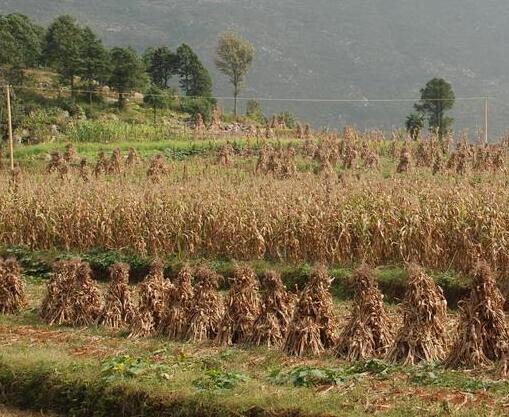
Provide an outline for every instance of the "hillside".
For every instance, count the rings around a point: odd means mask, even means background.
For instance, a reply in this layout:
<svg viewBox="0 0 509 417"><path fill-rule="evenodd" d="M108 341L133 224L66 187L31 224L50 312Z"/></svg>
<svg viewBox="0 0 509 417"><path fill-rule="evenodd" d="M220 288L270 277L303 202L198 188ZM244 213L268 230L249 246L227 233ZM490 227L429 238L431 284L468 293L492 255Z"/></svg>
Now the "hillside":
<svg viewBox="0 0 509 417"><path fill-rule="evenodd" d="M481 3L470 0L429 1L409 0L368 0L361 2L350 0L280 0L276 2L265 0L87 0L0 0L0 13L20 11L45 24L57 15L66 13L74 15L82 22L91 26L106 39L108 45L131 45L141 50L150 45L167 44L174 48L182 42L190 43L212 69L216 35L226 29L236 30L254 42L258 51L257 60L249 78L245 96L307 98L374 98L415 97L424 83L434 76L444 77L452 83L458 96L496 96L491 105L492 133L500 133L504 128L504 115L509 109L506 102L509 97L509 56L504 52L509 29L505 23L506 5L502 0L486 0ZM270 102L262 104L268 113L288 108L316 125L340 126L346 123L356 123L360 128L398 126L411 109L411 102L362 104ZM460 104L456 105L457 129L481 127L483 118L482 101ZM230 88L220 74L213 72L216 95L230 95Z"/></svg>

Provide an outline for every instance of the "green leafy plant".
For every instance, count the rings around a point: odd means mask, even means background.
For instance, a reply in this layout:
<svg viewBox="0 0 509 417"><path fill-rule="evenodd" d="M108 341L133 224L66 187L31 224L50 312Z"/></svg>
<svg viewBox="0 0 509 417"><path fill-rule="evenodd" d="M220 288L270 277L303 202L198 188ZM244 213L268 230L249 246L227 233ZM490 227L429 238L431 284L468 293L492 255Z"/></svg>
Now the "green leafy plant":
<svg viewBox="0 0 509 417"><path fill-rule="evenodd" d="M246 374L232 371L230 372L217 369L210 369L205 372L205 376L197 379L192 382L193 387L201 391L228 390L234 389L239 383L246 382L249 378Z"/></svg>
<svg viewBox="0 0 509 417"><path fill-rule="evenodd" d="M114 357L103 361L101 369L101 376L104 381L109 382L121 379L132 379L137 378L163 380L164 379L170 379L170 367L164 364L158 363L153 363L143 358L136 358L129 355L121 355L123 356Z"/></svg>

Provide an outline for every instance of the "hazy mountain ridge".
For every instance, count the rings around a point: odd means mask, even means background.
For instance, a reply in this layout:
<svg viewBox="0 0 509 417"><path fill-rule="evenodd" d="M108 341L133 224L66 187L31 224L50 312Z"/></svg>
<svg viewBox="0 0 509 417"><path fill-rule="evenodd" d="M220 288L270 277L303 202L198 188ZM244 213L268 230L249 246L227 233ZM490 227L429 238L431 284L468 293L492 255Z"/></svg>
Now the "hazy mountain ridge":
<svg viewBox="0 0 509 417"><path fill-rule="evenodd" d="M504 49L509 30L506 24L507 6L502 0L485 0L481 3L470 0L427 0L365 0L361 2L352 0L280 0L276 2L265 0L86 0L0 0L0 13L20 11L45 24L58 14L70 13L99 32L109 45L131 45L141 50L150 45L167 44L174 48L183 41L192 45L212 70L216 35L226 29L236 30L254 42L259 53L248 81L244 96L314 98L378 98L415 97L425 82L435 76L441 76L453 83L457 96L498 96L492 103L492 118L498 131L503 129L504 117L509 108L505 103L509 96L509 56ZM278 103L272 102L262 104L269 112L289 108L317 125L355 123L362 127L400 125L403 118L411 109L411 103L381 104L344 104ZM457 104L458 127L474 128L482 124L482 101ZM215 91L219 96L231 95L231 89L224 78L214 70Z"/></svg>

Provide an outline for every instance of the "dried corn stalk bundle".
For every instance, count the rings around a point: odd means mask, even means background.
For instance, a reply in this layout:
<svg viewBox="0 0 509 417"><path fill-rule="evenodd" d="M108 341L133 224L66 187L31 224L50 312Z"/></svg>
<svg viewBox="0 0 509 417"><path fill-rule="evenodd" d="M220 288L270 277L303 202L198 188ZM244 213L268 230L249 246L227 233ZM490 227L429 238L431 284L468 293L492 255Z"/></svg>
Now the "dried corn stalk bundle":
<svg viewBox="0 0 509 417"><path fill-rule="evenodd" d="M138 164L140 159L136 150L134 147L130 147L128 151L128 155L126 161L126 166L128 167L132 167Z"/></svg>
<svg viewBox="0 0 509 417"><path fill-rule="evenodd" d="M78 259L68 260L55 262L52 266L52 272L47 287L47 293L42 303L40 315L48 325L59 325L68 324L72 322L74 312L73 305L73 301L70 296L70 288L72 288L80 262Z"/></svg>
<svg viewBox="0 0 509 417"><path fill-rule="evenodd" d="M161 181L163 176L168 175L169 171L170 172L168 164L167 164L164 156L160 154L156 154L153 158L150 163L149 169L147 171L147 176L151 181L156 183Z"/></svg>
<svg viewBox="0 0 509 417"><path fill-rule="evenodd" d="M134 337L147 336L153 333L159 325L164 308L165 297L171 287L171 283L167 282L164 277L163 264L160 260L154 260L151 265L149 274L138 287L138 302L137 313L133 321L131 329L130 337Z"/></svg>
<svg viewBox="0 0 509 417"><path fill-rule="evenodd" d="M65 145L65 151L63 157L65 161L69 164L71 164L75 163L80 160L80 157L73 144L71 143Z"/></svg>
<svg viewBox="0 0 509 417"><path fill-rule="evenodd" d="M216 273L205 267L199 267L194 274L198 284L195 289L188 318L188 327L186 335L188 339L197 342L215 338L217 334L224 310L223 300L218 292L219 282L222 277Z"/></svg>
<svg viewBox="0 0 509 417"><path fill-rule="evenodd" d="M133 321L135 314L135 309L132 300L131 290L129 286L129 277L130 265L123 263L115 263L110 269L110 274L111 280L110 285L105 296L105 304L100 319L100 323L110 328L117 329Z"/></svg>
<svg viewBox="0 0 509 417"><path fill-rule="evenodd" d="M320 354L326 349L334 346L336 339L337 318L334 315L332 298L330 292L330 286L332 281L323 265L314 268L311 274L310 280L304 289L297 303L285 342L284 349L288 354L300 356L307 354Z"/></svg>
<svg viewBox="0 0 509 417"><path fill-rule="evenodd" d="M69 293L73 310L72 319L70 324L74 326L88 326L94 323L96 323L102 310L101 296L95 283L91 276L91 269L89 264L85 262L81 262L77 269L73 287Z"/></svg>
<svg viewBox="0 0 509 417"><path fill-rule="evenodd" d="M173 339L180 339L186 336L188 324L188 318L192 303L194 293L192 285L192 271L189 265L184 265L180 271L175 281L175 285L173 289L169 294L159 328L159 333Z"/></svg>
<svg viewBox="0 0 509 417"><path fill-rule="evenodd" d="M258 284L256 275L252 269L247 266L243 266L237 265L234 269L234 275L231 287L226 300L226 310L221 322L217 338L217 342L221 344L230 345L236 343L245 343L249 341L252 336L254 323L260 312L260 302L258 294Z"/></svg>
<svg viewBox="0 0 509 417"><path fill-rule="evenodd" d="M291 318L294 303L293 299L287 291L283 283L279 274L273 271L268 271L264 278L264 284L265 290L263 297L261 311L254 324L253 334L251 338L251 343L258 345L265 345L268 347L278 347L282 345L286 336Z"/></svg>
<svg viewBox="0 0 509 417"><path fill-rule="evenodd" d="M409 284L402 307L404 315L402 327L398 331L395 342L388 355L388 359L393 362L402 362L406 365L418 363L422 361L429 362L435 362L443 360L446 354L447 340L446 333L447 311L447 304L441 288L416 264L410 264L408 268L409 276Z"/></svg>
<svg viewBox="0 0 509 417"><path fill-rule="evenodd" d="M336 348L336 355L351 361L356 361L376 357L383 357L387 352L393 339L391 324L383 305L383 296L379 290L374 271L366 264L362 264L355 272L353 276L355 287L355 294L350 319L341 333Z"/></svg>
<svg viewBox="0 0 509 417"><path fill-rule="evenodd" d="M449 368L484 366L489 365L491 361L502 360L507 357L507 351L509 336L509 331L505 319L503 308L505 300L498 288L491 269L486 262L480 261L474 271L470 296L460 304L461 316L458 326L458 333L457 338L446 360L446 364Z"/></svg>
<svg viewBox="0 0 509 417"><path fill-rule="evenodd" d="M27 305L27 302L25 294L25 285L21 277L21 269L15 258L10 258L4 261L0 258L0 314L11 314L15 313Z"/></svg>
<svg viewBox="0 0 509 417"><path fill-rule="evenodd" d="M94 170L94 175L97 177L102 174L106 174L108 172L109 166L109 162L104 152L100 151L98 155L97 161Z"/></svg>
<svg viewBox="0 0 509 417"><path fill-rule="evenodd" d="M397 173L403 173L408 172L410 167L411 161L411 157L410 153L406 147L402 147L400 154L400 159L399 163L397 167Z"/></svg>
<svg viewBox="0 0 509 417"><path fill-rule="evenodd" d="M115 148L112 153L111 157L108 164L108 173L111 174L119 175L123 172L124 166L124 161L122 157L121 152L119 148Z"/></svg>

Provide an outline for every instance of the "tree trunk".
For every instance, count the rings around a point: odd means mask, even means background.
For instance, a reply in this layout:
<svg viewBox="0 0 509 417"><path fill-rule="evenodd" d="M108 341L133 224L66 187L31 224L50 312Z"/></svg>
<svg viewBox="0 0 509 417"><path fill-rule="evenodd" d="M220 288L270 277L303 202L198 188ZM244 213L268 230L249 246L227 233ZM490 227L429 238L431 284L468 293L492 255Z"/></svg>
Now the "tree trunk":
<svg viewBox="0 0 509 417"><path fill-rule="evenodd" d="M238 86L236 85L234 85L234 116L236 120L237 118L237 113L238 115L237 106L238 88Z"/></svg>
<svg viewBox="0 0 509 417"><path fill-rule="evenodd" d="M70 79L71 93L71 97L73 98L75 97L74 86L74 75L71 74Z"/></svg>
<svg viewBox="0 0 509 417"><path fill-rule="evenodd" d="M120 110L124 110L126 106L125 100L126 102L126 100L124 96L124 93L120 92L119 91L118 100L118 106Z"/></svg>

